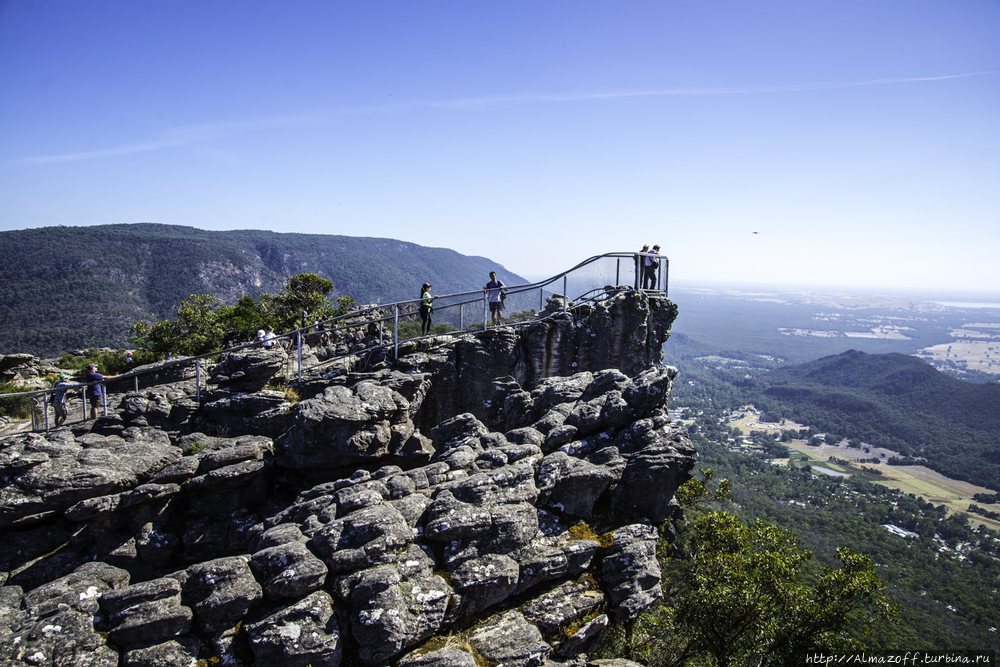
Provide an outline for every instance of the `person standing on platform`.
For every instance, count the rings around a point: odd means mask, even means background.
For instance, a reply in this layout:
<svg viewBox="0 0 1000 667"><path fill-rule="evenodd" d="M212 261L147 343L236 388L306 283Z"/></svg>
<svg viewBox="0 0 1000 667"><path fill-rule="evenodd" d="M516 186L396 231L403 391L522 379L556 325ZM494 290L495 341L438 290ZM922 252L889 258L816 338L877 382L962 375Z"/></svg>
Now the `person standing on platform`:
<svg viewBox="0 0 1000 667"><path fill-rule="evenodd" d="M501 321L501 316L504 304L506 287L502 281L499 281L495 272L490 272L490 281L483 288L487 293L492 322L494 326L499 325Z"/></svg>
<svg viewBox="0 0 1000 667"><path fill-rule="evenodd" d="M432 322L433 298L430 292L432 285L426 282L421 286L420 305L420 315L422 323L422 331L421 335L427 335L431 332Z"/></svg>
<svg viewBox="0 0 1000 667"><path fill-rule="evenodd" d="M91 419L96 421L98 414L98 407L102 405L105 390L102 384L97 383L87 387L85 392L90 401L91 411ZM117 377L112 375L106 376L99 373L97 364L89 364L88 371L85 376L85 383L96 383L103 380Z"/></svg>

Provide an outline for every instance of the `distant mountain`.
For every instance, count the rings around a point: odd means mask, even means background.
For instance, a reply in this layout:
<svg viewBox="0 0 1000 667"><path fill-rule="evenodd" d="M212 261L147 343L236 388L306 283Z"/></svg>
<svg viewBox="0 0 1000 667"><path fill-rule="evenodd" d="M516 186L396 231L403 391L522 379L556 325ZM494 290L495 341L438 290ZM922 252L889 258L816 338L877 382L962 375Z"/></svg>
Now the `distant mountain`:
<svg viewBox="0 0 1000 667"><path fill-rule="evenodd" d="M308 271L332 280L335 296L350 295L359 303L385 303L418 297L421 283L431 282L437 295L481 288L493 270L509 285L528 282L487 258L462 255L447 248L432 248L391 239L283 233L251 230L215 232L180 226L141 223L78 227L58 227L0 232L0 354L27 352L44 356L86 346L125 346L129 326L150 314L157 319L174 318L179 303L191 294L209 294L229 305L245 294L275 293L282 278Z"/></svg>
<svg viewBox="0 0 1000 667"><path fill-rule="evenodd" d="M893 449L907 456L926 458L928 466L948 476L1000 490L1000 383L974 384L946 375L919 358L902 354L870 354L851 351L795 366L782 367L760 377L763 406L770 418L785 417L842 436Z"/></svg>

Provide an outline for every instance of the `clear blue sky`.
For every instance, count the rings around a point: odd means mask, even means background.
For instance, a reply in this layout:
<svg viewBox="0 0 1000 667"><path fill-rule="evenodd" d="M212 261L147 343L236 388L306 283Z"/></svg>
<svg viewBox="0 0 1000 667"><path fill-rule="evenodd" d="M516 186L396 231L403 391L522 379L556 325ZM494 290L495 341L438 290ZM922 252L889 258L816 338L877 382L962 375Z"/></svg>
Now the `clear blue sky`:
<svg viewBox="0 0 1000 667"><path fill-rule="evenodd" d="M1000 290L1000 4L995 0L760 2L569 2L373 2L214 0L0 0L0 229L154 221L217 230L249 228L396 238L488 257L523 275L553 274L591 255L659 243L671 260L671 279Z"/></svg>

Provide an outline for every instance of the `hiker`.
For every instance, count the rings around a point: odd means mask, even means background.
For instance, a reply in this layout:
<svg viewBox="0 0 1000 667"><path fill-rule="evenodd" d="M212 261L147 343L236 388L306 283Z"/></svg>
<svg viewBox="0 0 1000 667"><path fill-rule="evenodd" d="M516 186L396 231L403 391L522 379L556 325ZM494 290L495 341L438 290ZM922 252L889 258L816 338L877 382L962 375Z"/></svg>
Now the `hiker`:
<svg viewBox="0 0 1000 667"><path fill-rule="evenodd" d="M432 285L426 282L421 286L420 302L420 306L419 310L422 323L422 331L421 335L427 335L431 332L432 322L433 298L430 292Z"/></svg>
<svg viewBox="0 0 1000 667"><path fill-rule="evenodd" d="M638 290L641 280L644 285L645 279L645 253L649 252L649 244L644 244L638 254L634 256L636 280L635 286Z"/></svg>
<svg viewBox="0 0 1000 667"><path fill-rule="evenodd" d="M493 325L500 324L502 311L504 306L506 287L502 281L499 281L495 272L490 272L490 281L483 289L486 291Z"/></svg>
<svg viewBox="0 0 1000 667"><path fill-rule="evenodd" d="M659 255L660 245L654 245L650 254L645 257L645 273L643 279L643 289L647 289L647 282L649 289L655 289L657 285L657 270L659 266L659 260L653 255Z"/></svg>
<svg viewBox="0 0 1000 667"><path fill-rule="evenodd" d="M323 346L326 346L329 342L330 338L327 332L325 322L317 318L315 322L315 327L316 331L320 333L320 341Z"/></svg>
<svg viewBox="0 0 1000 667"><path fill-rule="evenodd" d="M262 346L266 349L272 349L275 344L274 341L275 337L273 326L268 326L264 335L261 342Z"/></svg>
<svg viewBox="0 0 1000 667"><path fill-rule="evenodd" d="M98 412L98 406L102 405L102 401L104 396L104 390L102 384L94 384L86 388L85 393L89 398L91 409L91 419L96 421ZM117 377L113 375L106 376L99 373L97 364L88 364L88 371L85 376L85 383L98 382L102 380Z"/></svg>
<svg viewBox="0 0 1000 667"><path fill-rule="evenodd" d="M62 374L54 387L57 391L52 394L51 401L54 407L56 423L57 428L62 427L68 417L67 398L67 388L77 385L69 381L70 375L66 374Z"/></svg>

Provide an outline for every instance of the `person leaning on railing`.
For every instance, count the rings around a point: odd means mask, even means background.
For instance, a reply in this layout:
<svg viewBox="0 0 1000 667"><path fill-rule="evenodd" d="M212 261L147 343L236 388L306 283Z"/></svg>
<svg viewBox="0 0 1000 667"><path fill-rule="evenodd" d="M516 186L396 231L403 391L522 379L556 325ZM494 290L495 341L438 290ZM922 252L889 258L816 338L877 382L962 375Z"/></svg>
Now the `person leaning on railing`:
<svg viewBox="0 0 1000 667"><path fill-rule="evenodd" d="M77 385L69 380L71 376L63 374L53 388L57 390L52 394L51 401L54 407L56 423L57 428L62 427L68 417L67 398L67 389Z"/></svg>
<svg viewBox="0 0 1000 667"><path fill-rule="evenodd" d="M431 332L432 322L433 298L430 292L432 285L426 282L421 286L420 305L420 315L422 323L422 335L427 335Z"/></svg>
<svg viewBox="0 0 1000 667"><path fill-rule="evenodd" d="M91 419L97 420L98 408L102 404L103 395L103 386L98 382L102 380L117 377L113 375L106 376L97 372L98 367L97 364L90 364L85 379L85 383L97 383L86 388L86 395L89 397L91 409Z"/></svg>

